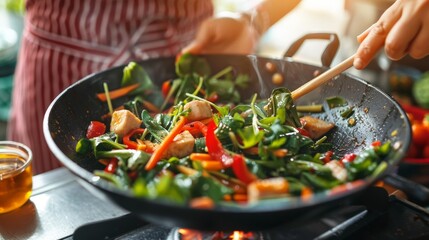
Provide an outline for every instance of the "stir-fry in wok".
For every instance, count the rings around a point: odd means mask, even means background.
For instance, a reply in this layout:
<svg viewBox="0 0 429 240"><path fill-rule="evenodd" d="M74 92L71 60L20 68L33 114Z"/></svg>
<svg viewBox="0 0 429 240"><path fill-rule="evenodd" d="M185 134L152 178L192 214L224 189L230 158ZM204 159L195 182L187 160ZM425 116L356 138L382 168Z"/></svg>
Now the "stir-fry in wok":
<svg viewBox="0 0 429 240"><path fill-rule="evenodd" d="M369 147L361 152L339 156L334 153L327 134L335 124L298 112L287 88L275 88L268 99L259 99L257 95L248 100L241 100L237 89L246 87L247 79L246 75L237 75L231 68L227 68L214 75L210 75L210 68L204 60L190 55L183 55L176 64L177 79L166 81L159 91L142 67L132 62L125 69L121 88L109 92L106 84L104 92L97 95L99 99L109 105L111 112L97 119L89 119L87 135L80 140L76 147L77 153L86 155L89 161L99 161L105 169L95 170L95 174L110 181L118 187L133 192L136 196L165 200L197 207L212 207L220 201L231 201L249 203L269 198L290 197L310 198L313 193L341 187L344 183L351 182L382 172L388 164L384 161L392 150L391 144L376 141ZM112 100L125 96L133 96L132 100L113 109ZM353 107L344 112L344 118L348 118L353 112Z"/></svg>

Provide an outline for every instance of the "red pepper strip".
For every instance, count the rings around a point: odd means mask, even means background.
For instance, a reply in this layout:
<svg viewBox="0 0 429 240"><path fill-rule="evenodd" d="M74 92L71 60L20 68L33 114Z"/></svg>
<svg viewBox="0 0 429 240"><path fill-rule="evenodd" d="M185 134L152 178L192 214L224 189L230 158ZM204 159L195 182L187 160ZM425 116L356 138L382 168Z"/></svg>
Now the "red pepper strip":
<svg viewBox="0 0 429 240"><path fill-rule="evenodd" d="M249 171L245 163L244 157L241 155L234 155L233 159L232 168L233 171L237 178L243 182L243 183L248 184L258 179L257 178L257 177Z"/></svg>
<svg viewBox="0 0 429 240"><path fill-rule="evenodd" d="M105 172L114 174L116 172L118 165L118 159L114 158L113 157L105 168L104 170Z"/></svg>
<svg viewBox="0 0 429 240"><path fill-rule="evenodd" d="M194 121L192 122L187 124L183 127L183 131L187 130L188 131L195 137L197 137L201 135L201 134L205 136L206 136L207 132L207 126L203 123L199 121Z"/></svg>
<svg viewBox="0 0 429 240"><path fill-rule="evenodd" d="M138 175L138 172L135 170L132 171L128 173L128 177L132 180L133 180L137 179Z"/></svg>
<svg viewBox="0 0 429 240"><path fill-rule="evenodd" d="M126 147L129 149L138 149L138 143L130 139L135 135L137 134L141 134L143 133L145 129L141 128L138 128L133 130L132 131L123 137L123 143L128 146Z"/></svg>
<svg viewBox="0 0 429 240"><path fill-rule="evenodd" d="M327 151L325 154L325 158L324 156L323 161L326 165L326 163L330 162L333 155L333 152L332 151Z"/></svg>
<svg viewBox="0 0 429 240"><path fill-rule="evenodd" d="M306 137L309 137L310 139L310 134L306 129L302 128L296 128L300 134Z"/></svg>
<svg viewBox="0 0 429 240"><path fill-rule="evenodd" d="M166 97L168 94L171 88L171 82L173 81L169 80L166 80L168 81L163 82L161 89L161 91L164 97Z"/></svg>
<svg viewBox="0 0 429 240"><path fill-rule="evenodd" d="M208 96L207 100L213 103L217 102L219 99L219 95L215 92L214 92L209 96Z"/></svg>
<svg viewBox="0 0 429 240"><path fill-rule="evenodd" d="M375 141L370 145L373 147L380 147L382 145L381 142L382 141Z"/></svg>
<svg viewBox="0 0 429 240"><path fill-rule="evenodd" d="M227 167L231 166L233 163L233 159L224 149L221 143L215 134L216 124L212 121L208 123L207 127L206 140L206 144L208 151L209 154L213 160L216 160L221 161L224 166Z"/></svg>
<svg viewBox="0 0 429 240"><path fill-rule="evenodd" d="M356 157L356 154L352 153L348 154L347 154L342 158L341 162L344 163L353 162Z"/></svg>
<svg viewBox="0 0 429 240"><path fill-rule="evenodd" d="M86 135L87 138L89 139L100 136L100 135L104 134L106 130L106 126L104 123L97 121L91 121L89 126L88 127Z"/></svg>

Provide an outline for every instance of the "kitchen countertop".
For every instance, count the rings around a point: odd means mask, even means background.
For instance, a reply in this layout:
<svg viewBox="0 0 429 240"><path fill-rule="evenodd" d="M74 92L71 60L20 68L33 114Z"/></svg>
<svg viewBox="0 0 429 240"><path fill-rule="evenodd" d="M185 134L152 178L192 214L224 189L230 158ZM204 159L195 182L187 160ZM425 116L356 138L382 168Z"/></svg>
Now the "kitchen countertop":
<svg viewBox="0 0 429 240"><path fill-rule="evenodd" d="M76 228L84 224L105 219L121 216L129 212L120 208L108 201L102 200L81 185L78 178L65 168L60 168L33 177L33 193L29 201L20 208L8 213L0 214L0 239L62 239L70 237Z"/></svg>

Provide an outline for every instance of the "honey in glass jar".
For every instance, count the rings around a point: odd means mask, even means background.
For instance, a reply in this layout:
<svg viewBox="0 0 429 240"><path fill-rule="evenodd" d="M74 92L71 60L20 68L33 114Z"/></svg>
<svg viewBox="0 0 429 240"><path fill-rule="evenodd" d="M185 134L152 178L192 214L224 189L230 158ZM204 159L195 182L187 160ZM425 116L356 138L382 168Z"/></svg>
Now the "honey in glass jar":
<svg viewBox="0 0 429 240"><path fill-rule="evenodd" d="M9 141L0 141L0 214L13 210L21 206L30 198L32 191L32 172L31 168L32 154L30 149L26 146L20 143Z"/></svg>

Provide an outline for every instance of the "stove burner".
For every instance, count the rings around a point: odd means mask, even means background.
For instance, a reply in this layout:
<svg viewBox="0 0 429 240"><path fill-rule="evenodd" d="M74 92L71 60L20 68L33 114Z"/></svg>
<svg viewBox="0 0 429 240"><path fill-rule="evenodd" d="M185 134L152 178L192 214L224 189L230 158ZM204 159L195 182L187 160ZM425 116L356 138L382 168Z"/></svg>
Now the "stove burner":
<svg viewBox="0 0 429 240"><path fill-rule="evenodd" d="M316 239L320 240L337 239L367 239L371 240L388 239L429 239L429 212L425 209L406 200L399 199L394 195L388 196L386 190L379 188L370 188L366 194L362 195L361 201L353 205L341 207L335 211L294 227L282 226L257 232L245 233L244 240L263 239ZM76 229L71 239L132 239L136 239L195 240L235 240L233 232L208 232L192 231L191 235L182 236L183 230L148 223L130 213L121 217L84 225Z"/></svg>
<svg viewBox="0 0 429 240"><path fill-rule="evenodd" d="M241 231L223 232L220 231L216 232L203 232L196 230L183 229L179 228L176 228L171 231L171 233L167 239L170 240L263 240L262 234L258 232L245 232Z"/></svg>

